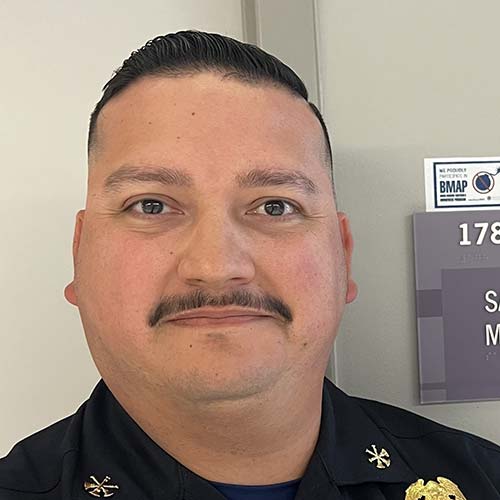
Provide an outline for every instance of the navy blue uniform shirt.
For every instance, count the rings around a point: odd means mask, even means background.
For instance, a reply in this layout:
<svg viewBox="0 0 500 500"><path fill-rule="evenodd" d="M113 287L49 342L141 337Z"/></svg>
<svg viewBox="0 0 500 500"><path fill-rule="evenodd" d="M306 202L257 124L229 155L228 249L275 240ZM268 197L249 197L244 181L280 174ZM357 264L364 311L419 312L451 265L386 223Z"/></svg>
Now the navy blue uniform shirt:
<svg viewBox="0 0 500 500"><path fill-rule="evenodd" d="M348 396L325 378L323 390L321 424L318 442L296 493L296 500L399 500L422 497L423 484L441 477L457 486L466 500L500 500L500 447L479 437L449 428L401 409L378 402ZM86 500L107 495L115 500L225 500L218 488L185 467L154 443L128 415L101 379L90 397L76 413L19 442L6 457L0 460L0 500ZM459 495L450 493L447 497L461 499ZM420 478L424 481L413 486Z"/></svg>

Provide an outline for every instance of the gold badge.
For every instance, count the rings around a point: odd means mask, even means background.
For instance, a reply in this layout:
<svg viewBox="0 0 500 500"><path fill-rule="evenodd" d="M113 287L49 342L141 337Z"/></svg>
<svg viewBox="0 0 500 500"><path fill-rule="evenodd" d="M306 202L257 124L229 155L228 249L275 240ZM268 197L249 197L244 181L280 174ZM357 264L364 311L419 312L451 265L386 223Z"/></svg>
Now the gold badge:
<svg viewBox="0 0 500 500"><path fill-rule="evenodd" d="M389 454L383 447L379 453L374 443L371 446L372 450L367 449L364 451L372 457L367 460L371 463L376 461L376 467L380 469L384 469L390 466L391 463Z"/></svg>
<svg viewBox="0 0 500 500"><path fill-rule="evenodd" d="M437 483L434 481L429 481L424 485L424 480L420 479L416 482L412 484L407 488L406 493L405 500L419 500L423 498L426 500L448 500L452 499L459 500L467 500L456 484L449 480L443 477L437 477Z"/></svg>
<svg viewBox="0 0 500 500"><path fill-rule="evenodd" d="M86 492L95 497L110 497L114 495L117 491L109 491L119 489L119 485L107 484L112 479L107 475L102 482L98 481L92 474L90 477L91 482L87 481L84 482L84 488Z"/></svg>

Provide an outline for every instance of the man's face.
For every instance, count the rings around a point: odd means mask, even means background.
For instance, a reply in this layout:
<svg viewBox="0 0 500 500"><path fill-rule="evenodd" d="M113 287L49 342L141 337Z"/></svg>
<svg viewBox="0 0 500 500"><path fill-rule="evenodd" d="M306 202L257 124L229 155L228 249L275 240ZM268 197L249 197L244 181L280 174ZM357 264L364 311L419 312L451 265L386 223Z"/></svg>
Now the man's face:
<svg viewBox="0 0 500 500"><path fill-rule="evenodd" d="M305 101L281 89L224 80L218 74L206 73L178 78L148 77L137 81L106 104L98 119L98 149L91 159L86 209L78 212L73 247L76 278L65 289L66 300L78 306L91 353L102 376L110 386L132 391L147 390L193 400L238 399L267 389L280 381L322 378L345 303L355 299L355 285L349 278L352 242L346 215L337 213L323 156L324 144L320 124ZM200 307L220 310L240 308L267 314L239 324L199 324L170 321L178 313L196 312ZM288 184L249 185L241 180L258 180L260 175L246 176L251 171L295 172L311 179L318 192ZM122 168L150 173L160 168L177 170L181 183L163 183L150 177L148 181L119 184L111 177ZM166 171L165 181L174 178Z"/></svg>

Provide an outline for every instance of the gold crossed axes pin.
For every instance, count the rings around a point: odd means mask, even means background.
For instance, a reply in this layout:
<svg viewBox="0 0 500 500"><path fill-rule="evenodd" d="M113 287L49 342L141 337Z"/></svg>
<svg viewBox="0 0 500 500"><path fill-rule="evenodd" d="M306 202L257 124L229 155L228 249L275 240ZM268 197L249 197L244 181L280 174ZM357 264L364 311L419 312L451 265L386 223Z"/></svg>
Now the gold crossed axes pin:
<svg viewBox="0 0 500 500"><path fill-rule="evenodd" d="M89 479L93 482L84 481L84 488L86 492L95 497L109 497L113 496L117 492L112 490L116 490L120 489L118 485L108 484L111 479L109 476L106 476L102 482L98 481L92 474Z"/></svg>

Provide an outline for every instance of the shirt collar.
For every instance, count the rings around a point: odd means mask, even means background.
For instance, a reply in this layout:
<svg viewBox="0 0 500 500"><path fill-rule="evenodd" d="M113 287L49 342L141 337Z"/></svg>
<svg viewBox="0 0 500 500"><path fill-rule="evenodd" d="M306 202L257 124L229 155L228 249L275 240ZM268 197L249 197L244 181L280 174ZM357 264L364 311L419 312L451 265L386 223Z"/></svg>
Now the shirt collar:
<svg viewBox="0 0 500 500"><path fill-rule="evenodd" d="M320 458L328 474L337 485L346 485L373 482L391 483L396 482L411 482L416 480L417 476L408 466L395 447L382 430L367 414L356 398L350 397L325 378L323 388L322 411L320 432L315 452ZM365 450L373 451L372 444L380 454L384 448L390 459L390 465L381 468L377 468L377 460L369 461L373 456Z"/></svg>
<svg viewBox="0 0 500 500"><path fill-rule="evenodd" d="M77 476L82 480L74 484L72 490L72 498L89 498L82 493L82 483L92 475L101 481L107 475L133 498L145 497L155 499L181 496L185 491L186 498L190 498L189 491L199 491L206 481L188 470L162 449L135 423L101 380L86 403L75 416L72 427L82 432L68 432L64 447L66 452L78 449L79 455ZM390 483L395 482L411 483L417 479L380 427L370 418L356 399L347 395L325 377L323 387L321 425L317 444L300 485L297 498L323 498L329 487L374 482ZM372 449L373 444L380 453L384 448L390 457L390 466L383 469L377 468L376 461L370 463L367 449ZM221 498L214 488L207 500Z"/></svg>
<svg viewBox="0 0 500 500"><path fill-rule="evenodd" d="M127 498L147 498L156 500L162 498L178 498L181 485L178 479L178 463L149 437L128 414L112 394L102 379L95 388L86 404L82 406L76 415L77 419L73 423L78 432L68 432L65 448L78 448L78 462L71 493L71 498L79 499L90 498L83 490L83 483L93 476L100 482L108 475L110 478L109 484L117 484Z"/></svg>

